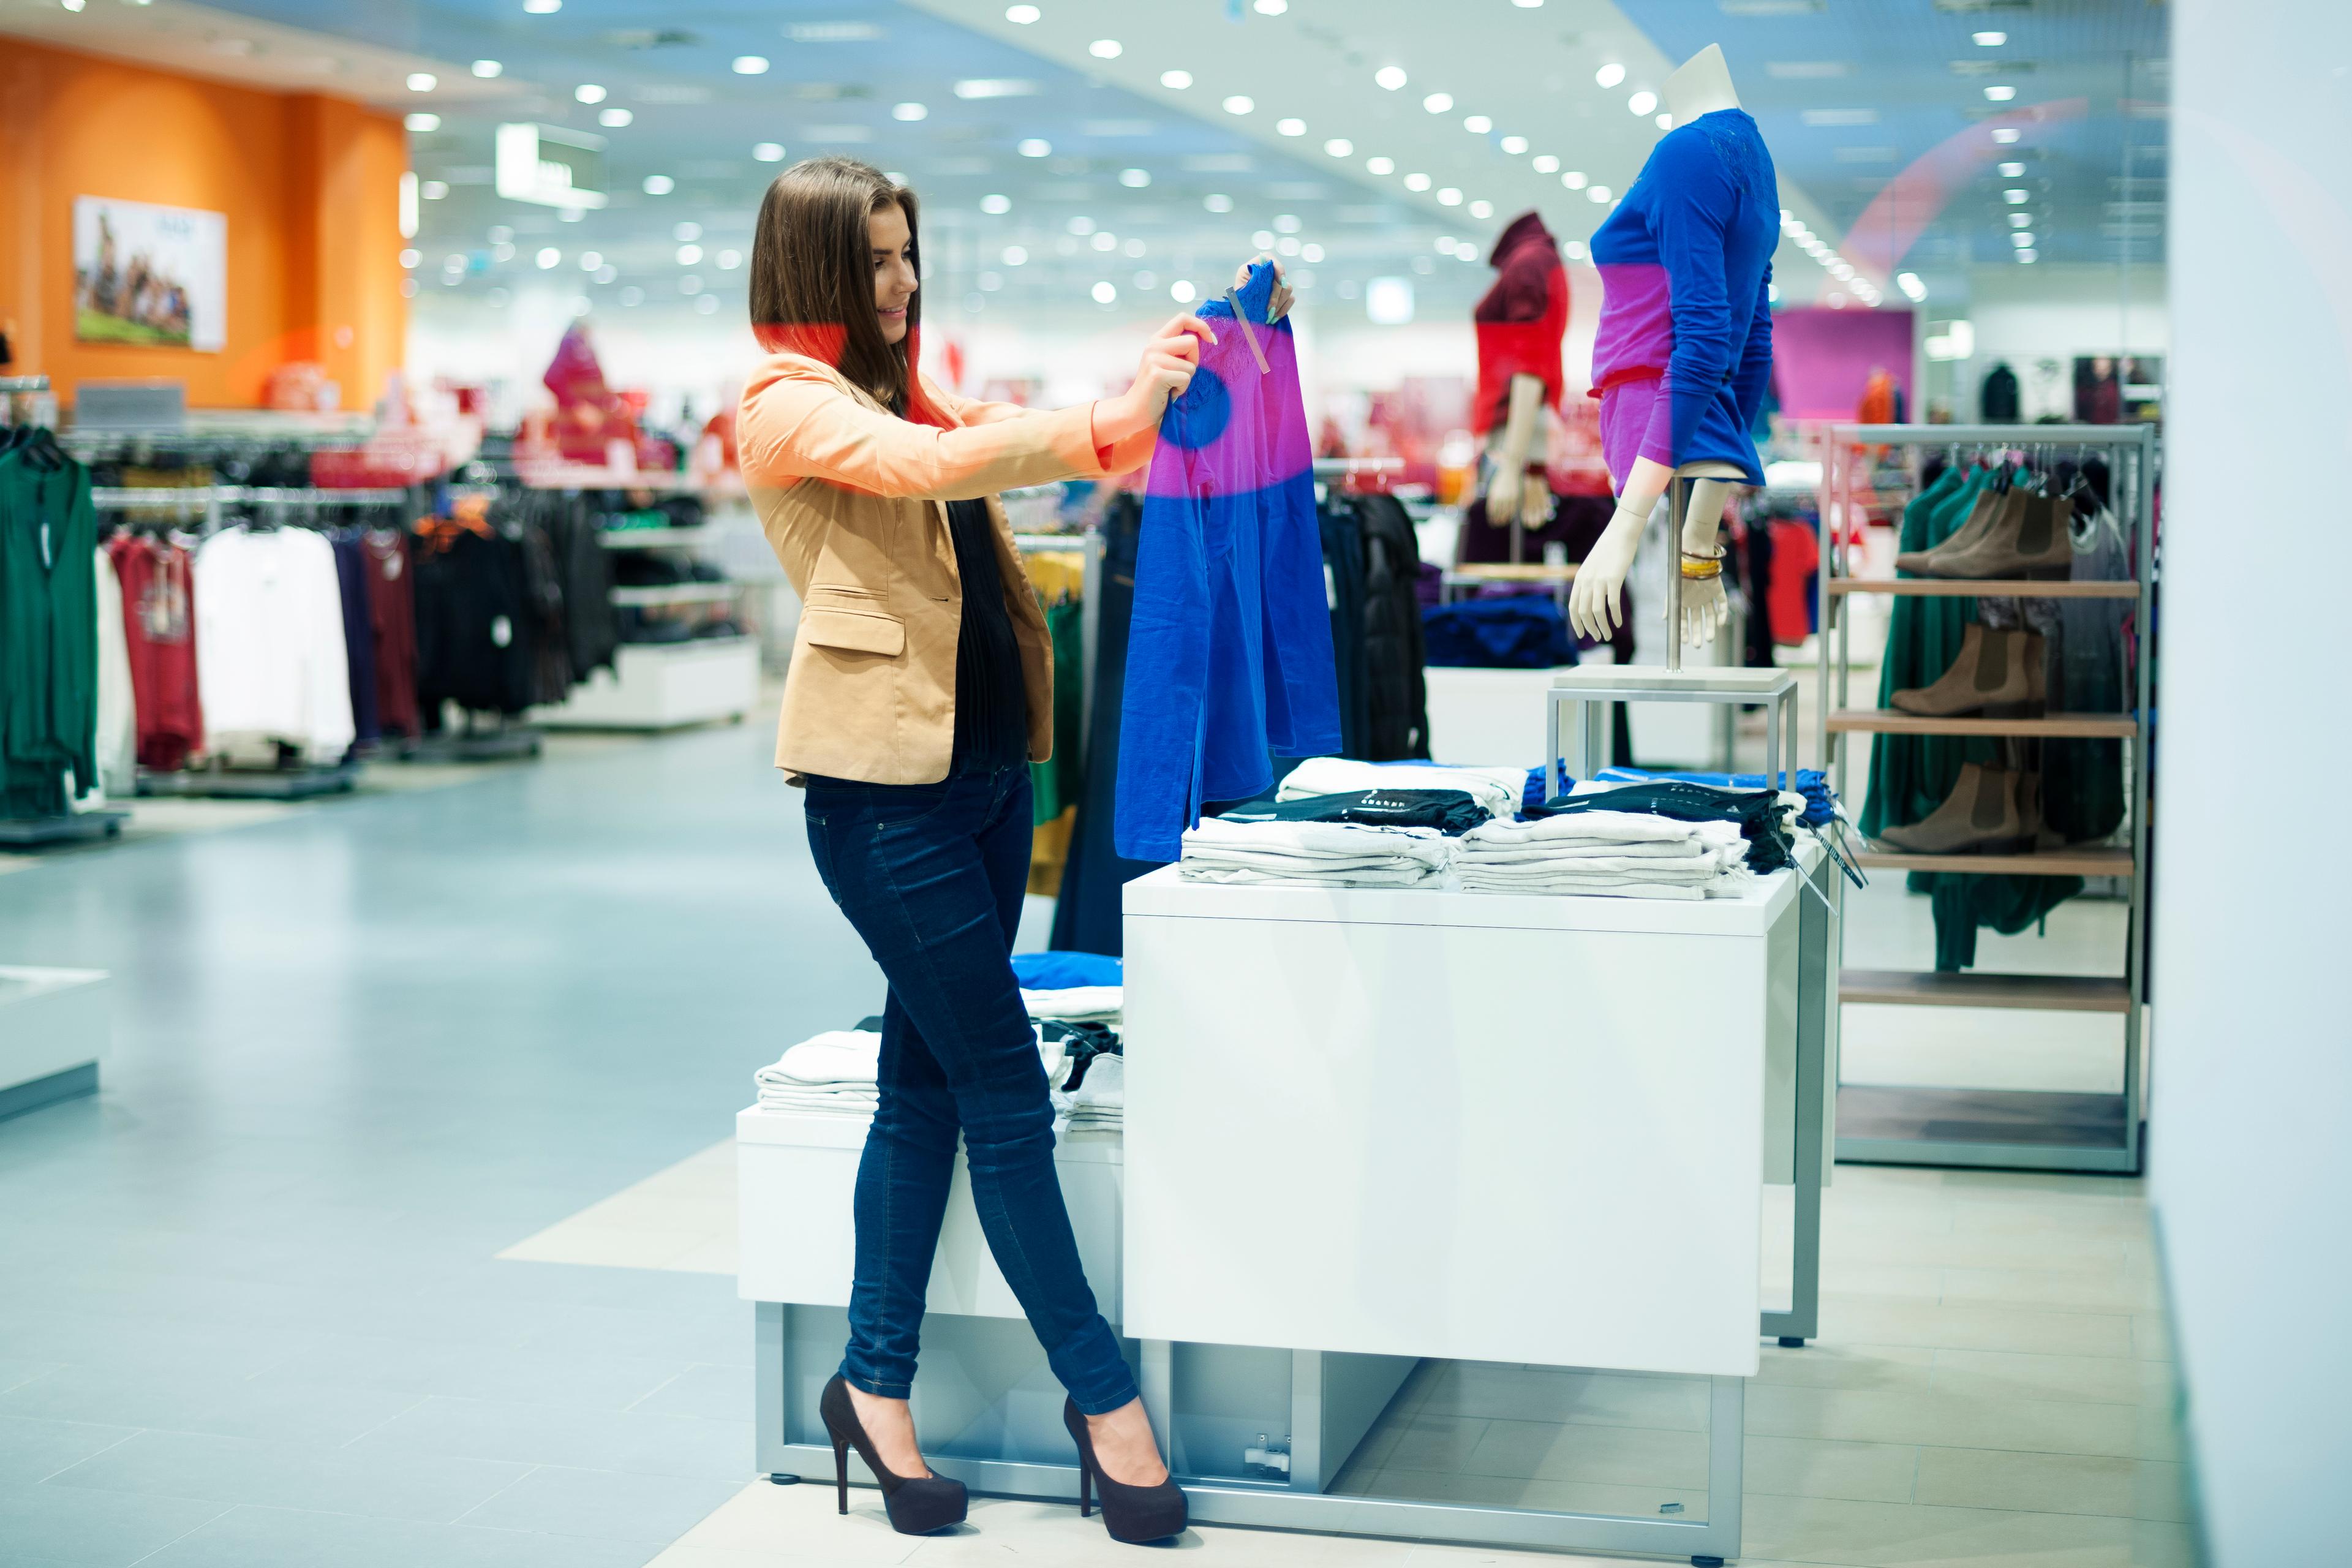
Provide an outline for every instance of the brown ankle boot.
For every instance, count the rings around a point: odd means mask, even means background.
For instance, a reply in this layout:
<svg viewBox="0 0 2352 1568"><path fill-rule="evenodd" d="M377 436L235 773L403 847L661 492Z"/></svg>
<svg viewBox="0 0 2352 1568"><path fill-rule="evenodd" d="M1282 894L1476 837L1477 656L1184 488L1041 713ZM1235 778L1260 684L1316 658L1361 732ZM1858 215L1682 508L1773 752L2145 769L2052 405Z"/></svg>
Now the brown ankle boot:
<svg viewBox="0 0 2352 1568"><path fill-rule="evenodd" d="M2039 635L2020 630L2000 630L1972 623L1965 628L1962 648L1944 675L1927 688L1898 690L1890 697L1894 706L1904 712L1930 717L1955 717L1992 708L2022 709L2043 700L2044 640Z"/></svg>
<svg viewBox="0 0 2352 1568"><path fill-rule="evenodd" d="M1941 542L1926 551L1899 553L1895 563L1898 570L1922 575L1937 575L1932 561L1940 554L1956 553L1970 548L1997 524L2010 498L2019 491L1999 491L1988 489L1978 493L1967 520Z"/></svg>
<svg viewBox="0 0 2352 1568"><path fill-rule="evenodd" d="M1964 552L1937 552L1929 574L1946 578L1990 579L2063 578L2071 573L2074 551L2063 503L2053 498L2031 494L2013 515L2005 509L2002 521Z"/></svg>
<svg viewBox="0 0 2352 1568"><path fill-rule="evenodd" d="M1942 855L2013 851L2023 848L2026 837L2019 809L2016 774L2001 768L1966 763L1951 794L1927 818L1917 824L1883 829L1878 837L1895 849L1912 853Z"/></svg>

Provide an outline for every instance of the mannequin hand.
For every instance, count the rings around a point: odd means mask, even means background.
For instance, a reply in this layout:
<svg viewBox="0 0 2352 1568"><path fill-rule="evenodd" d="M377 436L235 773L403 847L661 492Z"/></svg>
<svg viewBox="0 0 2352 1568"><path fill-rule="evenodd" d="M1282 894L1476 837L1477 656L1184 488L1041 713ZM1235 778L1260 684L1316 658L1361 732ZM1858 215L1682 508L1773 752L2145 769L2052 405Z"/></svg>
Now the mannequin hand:
<svg viewBox="0 0 2352 1568"><path fill-rule="evenodd" d="M1524 527L1534 531L1548 526L1552 519L1553 499L1546 479L1539 476L1530 476L1522 485L1520 520Z"/></svg>
<svg viewBox="0 0 2352 1568"><path fill-rule="evenodd" d="M1521 512L1524 475L1517 469L1507 465L1497 465L1489 477L1485 498L1486 522L1496 527L1507 527Z"/></svg>
<svg viewBox="0 0 2352 1568"><path fill-rule="evenodd" d="M1571 627L1580 635L1595 641L1607 641L1622 620L1619 594L1631 569L1647 517L1620 507L1580 568L1571 586L1569 616Z"/></svg>
<svg viewBox="0 0 2352 1568"><path fill-rule="evenodd" d="M1685 647L1704 647L1712 643L1718 629L1727 623L1728 604L1722 576L1701 581L1685 580L1683 584L1683 625L1679 631Z"/></svg>
<svg viewBox="0 0 2352 1568"><path fill-rule="evenodd" d="M1294 294L1285 279L1284 270L1279 260L1262 251L1258 256L1244 263L1237 270L1232 288L1237 292L1246 284L1250 268L1259 261L1271 262L1275 268L1276 283L1270 298L1265 322L1254 324L1271 324L1286 316L1294 302Z"/></svg>
<svg viewBox="0 0 2352 1568"><path fill-rule="evenodd" d="M1157 426L1170 399L1183 395L1198 364L1201 340L1214 343L1215 334L1196 316L1186 312L1172 318L1145 347L1134 381L1128 392L1097 404L1095 419L1096 439L1112 445Z"/></svg>

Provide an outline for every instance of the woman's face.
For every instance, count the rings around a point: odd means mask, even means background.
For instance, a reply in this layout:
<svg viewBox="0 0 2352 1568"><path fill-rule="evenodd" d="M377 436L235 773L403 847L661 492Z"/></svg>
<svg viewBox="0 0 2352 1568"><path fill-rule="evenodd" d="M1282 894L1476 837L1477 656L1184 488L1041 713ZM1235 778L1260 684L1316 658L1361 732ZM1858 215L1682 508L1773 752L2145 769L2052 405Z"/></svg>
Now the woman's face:
<svg viewBox="0 0 2352 1568"><path fill-rule="evenodd" d="M895 202L869 214L869 234L877 308L884 341L895 344L904 341L908 329L908 306L919 285L910 255L911 235L903 211Z"/></svg>

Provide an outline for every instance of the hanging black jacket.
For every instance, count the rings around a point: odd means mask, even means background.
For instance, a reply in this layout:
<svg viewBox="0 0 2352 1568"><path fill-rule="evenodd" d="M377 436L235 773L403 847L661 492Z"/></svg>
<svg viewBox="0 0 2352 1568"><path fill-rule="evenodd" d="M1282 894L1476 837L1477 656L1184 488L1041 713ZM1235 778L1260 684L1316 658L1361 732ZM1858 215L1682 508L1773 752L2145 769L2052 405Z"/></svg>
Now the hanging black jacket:
<svg viewBox="0 0 2352 1568"><path fill-rule="evenodd" d="M1404 507L1392 495L1374 494L1353 498L1362 530L1364 556L1363 663L1367 727L1360 756L1371 762L1429 758L1423 616L1416 589L1419 565L1418 538Z"/></svg>

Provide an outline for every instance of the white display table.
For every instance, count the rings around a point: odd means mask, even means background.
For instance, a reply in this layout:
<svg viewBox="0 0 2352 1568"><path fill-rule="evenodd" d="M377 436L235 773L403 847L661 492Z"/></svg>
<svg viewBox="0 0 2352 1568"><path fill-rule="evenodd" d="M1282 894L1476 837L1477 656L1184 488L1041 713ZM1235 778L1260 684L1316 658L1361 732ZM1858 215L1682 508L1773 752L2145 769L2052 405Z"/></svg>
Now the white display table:
<svg viewBox="0 0 2352 1568"><path fill-rule="evenodd" d="M0 966L0 1121L67 1099L95 1093L110 1032L106 972L95 970Z"/></svg>

